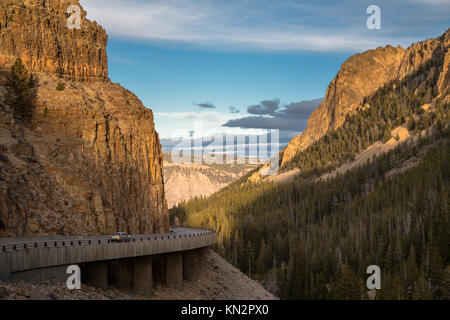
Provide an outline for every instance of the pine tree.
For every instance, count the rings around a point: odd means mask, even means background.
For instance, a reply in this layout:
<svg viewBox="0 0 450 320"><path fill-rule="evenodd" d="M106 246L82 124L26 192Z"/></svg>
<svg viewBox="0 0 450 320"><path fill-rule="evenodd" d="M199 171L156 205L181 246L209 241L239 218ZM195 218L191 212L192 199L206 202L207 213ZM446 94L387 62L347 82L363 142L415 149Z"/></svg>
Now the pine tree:
<svg viewBox="0 0 450 320"><path fill-rule="evenodd" d="M248 268L248 273L249 277L252 277L253 270L254 266L255 258L255 252L253 244L249 241L247 245L247 250Z"/></svg>
<svg viewBox="0 0 450 320"><path fill-rule="evenodd" d="M347 264L343 264L341 269L341 273L335 285L334 292L334 298L341 300L358 300L362 299L362 282L350 268Z"/></svg>
<svg viewBox="0 0 450 320"><path fill-rule="evenodd" d="M59 81L56 88L58 91L62 91L65 90L65 85L64 83L60 81L60 83Z"/></svg>
<svg viewBox="0 0 450 320"><path fill-rule="evenodd" d="M392 136L391 132L392 130L392 125L390 120L388 120L384 130L383 137L383 141L384 143L388 141Z"/></svg>
<svg viewBox="0 0 450 320"><path fill-rule="evenodd" d="M408 298L414 298L414 287L416 284L416 282L419 277L419 270L418 266L416 262L416 253L414 245L411 245L409 254L407 259L403 267L406 292Z"/></svg>
<svg viewBox="0 0 450 320"><path fill-rule="evenodd" d="M433 298L432 292L431 290L429 281L426 280L423 272L422 271L420 275L418 278L415 282L413 286L412 299L419 300L429 300Z"/></svg>
<svg viewBox="0 0 450 320"><path fill-rule="evenodd" d="M265 274L267 261L267 252L266 245L264 239L262 239L259 253L257 263L257 271L260 276L262 276Z"/></svg>
<svg viewBox="0 0 450 320"><path fill-rule="evenodd" d="M436 296L442 296L442 284L444 276L443 264L438 249L433 247L430 251L426 253L426 273L430 288Z"/></svg>
<svg viewBox="0 0 450 320"><path fill-rule="evenodd" d="M34 89L35 85L33 77L27 70L21 59L19 57L11 68L10 73L7 77L6 88L7 86L6 101L7 105L14 111L15 117L26 122L30 121L32 117L34 105Z"/></svg>

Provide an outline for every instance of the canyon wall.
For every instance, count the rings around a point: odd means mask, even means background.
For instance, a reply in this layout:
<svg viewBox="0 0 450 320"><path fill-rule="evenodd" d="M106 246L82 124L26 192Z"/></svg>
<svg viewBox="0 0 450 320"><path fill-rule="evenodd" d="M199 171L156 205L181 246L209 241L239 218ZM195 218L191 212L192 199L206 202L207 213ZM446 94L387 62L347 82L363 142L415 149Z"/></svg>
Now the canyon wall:
<svg viewBox="0 0 450 320"><path fill-rule="evenodd" d="M107 79L106 33L99 25L86 19L83 11L82 30L71 30L66 27L66 9L69 4L79 5L78 1L25 0L19 1L6 1L0 3L0 62L4 68L0 77L0 237L110 234L117 231L133 233L168 232L169 224L162 171L162 153L158 135L155 129L152 111L144 107L140 100L131 92ZM28 68L33 71L36 82L36 96L33 117L30 124L25 124L14 118L12 108L4 103L5 87L5 70L17 57L21 57Z"/></svg>
<svg viewBox="0 0 450 320"><path fill-rule="evenodd" d="M81 7L78 0L2 0L0 4L0 68L8 68L19 55L29 69L35 72L48 72L70 78L81 80L95 78L106 79L108 74L106 48L107 38L105 30L96 23L86 19L86 12L81 9L80 14L80 29L67 29L67 20L72 15L67 13L68 7L73 4Z"/></svg>

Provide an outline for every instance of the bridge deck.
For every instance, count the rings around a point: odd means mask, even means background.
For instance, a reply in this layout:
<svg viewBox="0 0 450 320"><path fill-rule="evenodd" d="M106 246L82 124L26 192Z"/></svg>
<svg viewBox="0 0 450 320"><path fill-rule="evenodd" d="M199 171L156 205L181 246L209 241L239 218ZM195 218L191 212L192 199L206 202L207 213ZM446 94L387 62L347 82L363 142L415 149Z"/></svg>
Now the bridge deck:
<svg viewBox="0 0 450 320"><path fill-rule="evenodd" d="M171 233L161 234L131 235L131 242L113 242L109 236L81 237L83 238L71 237L66 238L62 237L19 239L0 242L0 280L7 281L11 273L21 272L36 269L99 261L104 261L175 252L186 251L209 246L216 242L216 233L212 230L207 230L183 228L176 228Z"/></svg>

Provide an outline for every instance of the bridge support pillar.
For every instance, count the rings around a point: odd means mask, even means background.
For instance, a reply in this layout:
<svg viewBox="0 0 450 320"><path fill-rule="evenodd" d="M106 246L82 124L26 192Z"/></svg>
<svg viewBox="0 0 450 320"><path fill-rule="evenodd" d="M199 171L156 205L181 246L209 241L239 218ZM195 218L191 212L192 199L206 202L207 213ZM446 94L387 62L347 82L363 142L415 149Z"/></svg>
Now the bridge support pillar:
<svg viewBox="0 0 450 320"><path fill-rule="evenodd" d="M161 254L162 255L156 255L152 256L153 264L153 271L154 279L153 277L154 282L165 286L166 284L166 256Z"/></svg>
<svg viewBox="0 0 450 320"><path fill-rule="evenodd" d="M185 280L196 281L199 279L200 270L199 269L198 258L198 254L196 250L192 250L185 252L183 255L183 277Z"/></svg>
<svg viewBox="0 0 450 320"><path fill-rule="evenodd" d="M196 250L197 252L198 258L199 270L200 270L205 266L207 262L206 263L208 253L210 249L209 247L203 247Z"/></svg>
<svg viewBox="0 0 450 320"><path fill-rule="evenodd" d="M94 262L86 264L85 273L86 284L92 286L106 290L108 286L108 262Z"/></svg>
<svg viewBox="0 0 450 320"><path fill-rule="evenodd" d="M150 296L152 293L153 282L152 257L148 256L143 257L134 258L133 288L133 291L138 294L146 296Z"/></svg>
<svg viewBox="0 0 450 320"><path fill-rule="evenodd" d="M166 255L166 283L167 287L176 289L181 290L183 286L183 253L171 253Z"/></svg>
<svg viewBox="0 0 450 320"><path fill-rule="evenodd" d="M115 287L122 290L133 291L133 271L134 265L132 259L121 259L123 260L111 261L109 267L110 275L110 283Z"/></svg>
<svg viewBox="0 0 450 320"><path fill-rule="evenodd" d="M200 258L205 258L205 257L210 249L209 247L203 247L198 249L197 248L198 255L199 253L199 258L202 257Z"/></svg>

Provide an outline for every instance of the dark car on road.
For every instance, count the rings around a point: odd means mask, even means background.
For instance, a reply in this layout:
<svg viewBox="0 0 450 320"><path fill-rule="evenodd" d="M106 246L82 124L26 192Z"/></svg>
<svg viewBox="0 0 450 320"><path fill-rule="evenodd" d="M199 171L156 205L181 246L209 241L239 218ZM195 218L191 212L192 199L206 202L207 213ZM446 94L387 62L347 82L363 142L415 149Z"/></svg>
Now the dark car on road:
<svg viewBox="0 0 450 320"><path fill-rule="evenodd" d="M113 241L122 242L126 242L131 240L131 236L124 232L118 232L113 234L112 233L111 240Z"/></svg>

